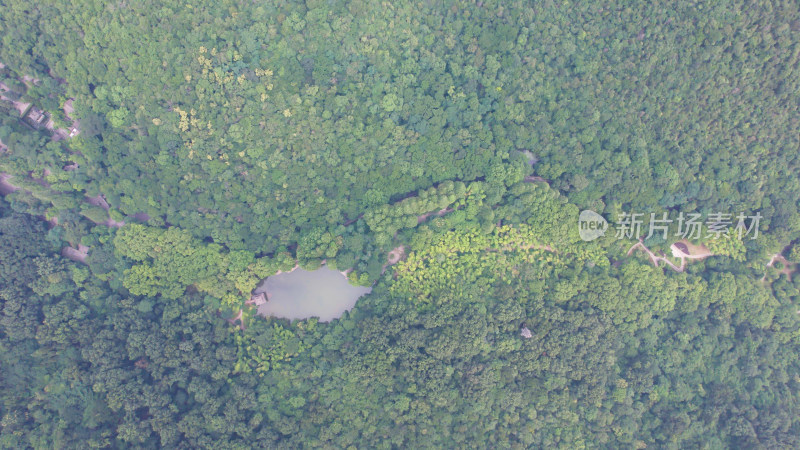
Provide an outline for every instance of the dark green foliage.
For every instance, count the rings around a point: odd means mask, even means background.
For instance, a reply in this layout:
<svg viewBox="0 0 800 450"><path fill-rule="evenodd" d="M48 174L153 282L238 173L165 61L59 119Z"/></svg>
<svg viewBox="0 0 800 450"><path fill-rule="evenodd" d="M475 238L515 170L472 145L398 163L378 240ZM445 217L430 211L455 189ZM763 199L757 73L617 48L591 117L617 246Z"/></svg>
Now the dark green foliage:
<svg viewBox="0 0 800 450"><path fill-rule="evenodd" d="M249 318L244 331L217 316L215 303L191 290L172 301L163 296L131 298L99 280L115 274L113 251L105 245L94 250L87 270L64 262L39 238L46 231L39 221L8 212L0 220L3 257L0 273L20 288L0 291L4 312L0 330L3 445L8 447L77 446L211 447L219 443L244 447L359 446L445 447L455 443L480 442L499 447L697 447L712 441L723 447L756 446L791 448L799 445L797 355L800 350L797 288L778 279L770 289L745 276L721 272L698 275L661 273L632 260L620 267L569 265L541 278L541 261L507 260L516 276L500 277L503 259L494 260L495 271L481 273L481 260L464 259L461 264L479 275L454 289L429 282L436 307L423 307L389 291L394 282L386 278L348 314L330 323ZM166 233L142 228L118 235L117 248L139 262L150 260ZM176 253L193 241L173 235ZM519 335L522 324L532 332L529 340ZM498 245L519 240L511 237L493 241ZM67 270L81 287L64 279Z"/></svg>
<svg viewBox="0 0 800 450"><path fill-rule="evenodd" d="M0 208L0 448L799 448L800 244L798 121L800 11L796 2L728 3L652 2L443 2L237 1L32 2L0 1L0 82L0 177L5 181ZM610 235L589 244L578 239L576 223L582 208L614 218L621 212L761 213L760 239L708 243L715 256L690 262L682 272L656 267ZM244 303L259 279L297 265L313 270L324 262L374 290L340 319L325 323L258 318ZM77 118L80 135L70 138L30 125L12 102L24 102L51 115L57 128L69 128ZM63 245L90 247L84 265L58 256ZM668 253L673 239L644 240L648 249ZM387 252L403 248L401 261L389 267ZM781 253L788 259L764 269L771 257Z"/></svg>
<svg viewBox="0 0 800 450"><path fill-rule="evenodd" d="M145 212L230 247L268 253L299 244L305 235L350 221L411 191L423 191L445 180L486 180L488 203L497 203L505 187L523 179L528 157L536 171L577 205L611 213L621 206L642 211L665 207L685 211L762 211L767 229L783 242L800 230L796 201L799 195L797 151L796 127L790 118L797 107L795 28L800 18L795 4L780 2L755 14L736 14L748 6L739 2L726 6L634 4L549 6L514 2L510 4L402 5L388 12L383 6L287 3L267 6L227 1L189 11L183 3L142 2L117 10L59 2L31 13L24 2L11 2L2 19L8 34L0 59L16 72L4 75L12 86L25 88L17 78L23 73L40 79L28 85L40 107L59 111L64 98L73 98L82 133L59 152L35 152L44 144L22 143L11 146L16 174L47 168L81 190L105 193L124 216ZM382 226L381 244L406 225L401 221ZM80 168L64 176L61 166L80 159ZM87 36L91 44L76 46L77 36ZM171 16L169 27L161 27L163 13ZM62 98L57 109L44 104ZM134 40L141 52L128 51Z"/></svg>

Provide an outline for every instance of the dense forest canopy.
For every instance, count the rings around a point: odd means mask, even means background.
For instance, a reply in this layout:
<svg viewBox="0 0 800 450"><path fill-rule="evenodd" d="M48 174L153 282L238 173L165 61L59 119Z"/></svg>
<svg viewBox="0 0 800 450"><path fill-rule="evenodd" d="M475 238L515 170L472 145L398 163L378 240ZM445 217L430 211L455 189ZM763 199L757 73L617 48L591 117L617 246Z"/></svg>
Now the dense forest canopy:
<svg viewBox="0 0 800 450"><path fill-rule="evenodd" d="M309 447L360 448L497 447L534 448L800 448L800 276L795 272L800 261L800 6L795 2L500 2L496 1L356 2L310 0L303 2L31 2L0 0L0 428L1 448L286 448ZM297 266L312 270L324 264L346 273L351 283L374 288L351 311L328 323L259 317L247 299L261 279ZM613 226L630 213L707 216L722 213L759 217L757 238L737 239L734 226L683 240L676 220L655 236L615 236ZM578 224L582 209L599 213L613 229L589 243L580 238Z"/></svg>

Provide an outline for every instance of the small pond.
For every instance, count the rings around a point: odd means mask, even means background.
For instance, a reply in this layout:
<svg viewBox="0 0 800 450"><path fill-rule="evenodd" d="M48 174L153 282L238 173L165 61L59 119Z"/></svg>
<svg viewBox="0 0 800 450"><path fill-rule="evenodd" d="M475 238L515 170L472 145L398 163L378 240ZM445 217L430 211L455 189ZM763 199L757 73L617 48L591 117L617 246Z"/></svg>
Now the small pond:
<svg viewBox="0 0 800 450"><path fill-rule="evenodd" d="M324 266L311 272L298 268L290 272L271 276L261 282L254 292L258 293L265 292L269 300L258 308L258 314L294 320L315 317L319 317L321 322L327 322L339 317L354 306L358 298L370 292L371 288L351 285L341 273Z"/></svg>

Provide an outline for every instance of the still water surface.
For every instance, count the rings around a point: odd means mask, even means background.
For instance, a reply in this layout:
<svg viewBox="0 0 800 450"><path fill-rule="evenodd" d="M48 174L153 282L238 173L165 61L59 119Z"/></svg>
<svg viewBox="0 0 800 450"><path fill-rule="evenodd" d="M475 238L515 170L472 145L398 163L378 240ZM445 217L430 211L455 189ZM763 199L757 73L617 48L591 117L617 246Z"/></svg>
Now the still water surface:
<svg viewBox="0 0 800 450"><path fill-rule="evenodd" d="M278 274L267 278L256 288L255 293L266 292L268 299L267 303L259 307L258 313L267 316L272 316L294 320L315 317L319 317L321 322L327 322L342 315L345 311L349 311L360 297L370 292L371 288L350 285L346 278L339 272L325 266L311 272L298 268L291 272Z"/></svg>

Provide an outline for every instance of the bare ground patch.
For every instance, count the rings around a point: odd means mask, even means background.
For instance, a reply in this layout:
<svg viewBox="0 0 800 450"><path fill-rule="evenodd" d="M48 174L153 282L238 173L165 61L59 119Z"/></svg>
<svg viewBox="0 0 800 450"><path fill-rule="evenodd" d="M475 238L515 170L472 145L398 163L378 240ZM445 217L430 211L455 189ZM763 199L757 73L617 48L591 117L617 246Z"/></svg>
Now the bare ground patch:
<svg viewBox="0 0 800 450"><path fill-rule="evenodd" d="M67 246L62 248L61 255L66 258L81 263L86 264L86 259L88 255L89 248L85 245L79 244L78 249L71 247Z"/></svg>

